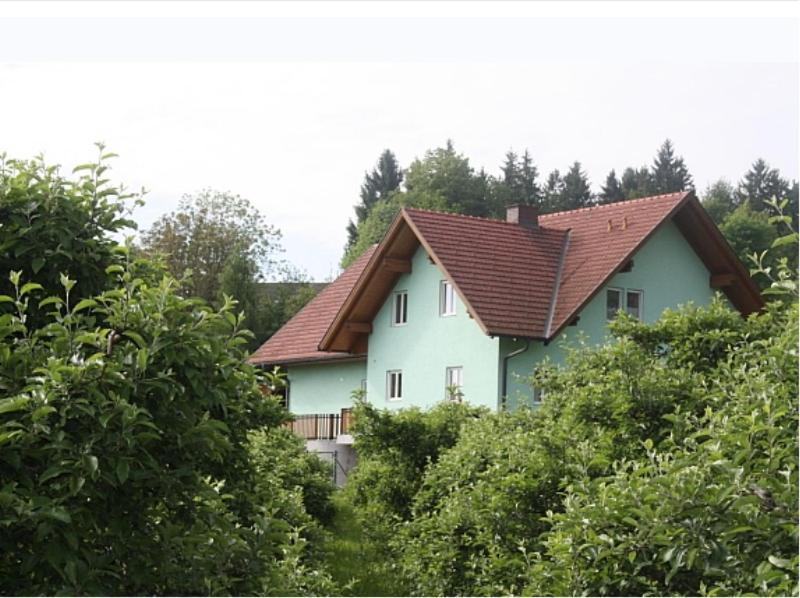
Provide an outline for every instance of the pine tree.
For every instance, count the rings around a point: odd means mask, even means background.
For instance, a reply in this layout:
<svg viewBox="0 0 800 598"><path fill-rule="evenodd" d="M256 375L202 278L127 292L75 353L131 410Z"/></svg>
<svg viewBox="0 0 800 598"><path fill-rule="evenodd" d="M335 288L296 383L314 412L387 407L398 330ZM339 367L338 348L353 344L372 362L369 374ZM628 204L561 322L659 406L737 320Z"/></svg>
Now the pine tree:
<svg viewBox="0 0 800 598"><path fill-rule="evenodd" d="M601 189L601 193L599 195L599 203L610 203L623 200L626 198L621 184L617 177L614 169L612 169L607 176L605 184Z"/></svg>
<svg viewBox="0 0 800 598"><path fill-rule="evenodd" d="M376 203L387 198L390 194L398 189L403 180L403 173L392 150L385 149L379 157L376 167L370 172L366 172L360 191L361 202L354 207L356 215L356 221L350 220L347 227L348 237L348 248L354 245L358 236L358 225L365 220Z"/></svg>
<svg viewBox="0 0 800 598"><path fill-rule="evenodd" d="M538 204L541 199L541 195L539 187L536 181L538 174L538 170L535 166L528 150L526 149L522 157L520 169L520 187L522 203L533 205Z"/></svg>
<svg viewBox="0 0 800 598"><path fill-rule="evenodd" d="M692 177L689 173L681 156L675 156L674 147L670 139L666 139L658 151L651 169L652 192L656 194L669 193L692 189L693 185Z"/></svg>
<svg viewBox="0 0 800 598"><path fill-rule="evenodd" d="M652 180L649 169L646 166L636 169L629 167L624 170L621 180L622 191L625 199L634 199L647 196L653 194L652 187L653 189Z"/></svg>
<svg viewBox="0 0 800 598"><path fill-rule="evenodd" d="M580 162L575 161L563 179L562 205L561 210L568 210L586 207L593 204L594 200L587 175L582 169Z"/></svg>
<svg viewBox="0 0 800 598"><path fill-rule="evenodd" d="M548 176L542 194L542 199L541 204L543 213L555 212L561 210L562 200L564 189L564 182L558 169L554 169Z"/></svg>
<svg viewBox="0 0 800 598"><path fill-rule="evenodd" d="M747 203L753 211L764 211L766 202L775 196L779 200L790 196L792 187L788 181L780 176L780 171L772 168L762 159L758 159L744 176L743 180L738 185L736 193L740 203Z"/></svg>

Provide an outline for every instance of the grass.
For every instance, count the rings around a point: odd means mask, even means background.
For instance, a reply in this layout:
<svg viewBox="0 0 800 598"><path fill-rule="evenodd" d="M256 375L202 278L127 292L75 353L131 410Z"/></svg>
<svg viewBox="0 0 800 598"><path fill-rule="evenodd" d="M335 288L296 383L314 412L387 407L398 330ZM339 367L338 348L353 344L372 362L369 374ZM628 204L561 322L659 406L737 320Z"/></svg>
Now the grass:
<svg viewBox="0 0 800 598"><path fill-rule="evenodd" d="M375 549L364 536L352 508L341 491L337 491L332 498L337 512L330 527L332 538L328 546L327 557L329 569L334 579L344 590L344 596L395 596L399 594L393 579L384 566L384 561Z"/></svg>

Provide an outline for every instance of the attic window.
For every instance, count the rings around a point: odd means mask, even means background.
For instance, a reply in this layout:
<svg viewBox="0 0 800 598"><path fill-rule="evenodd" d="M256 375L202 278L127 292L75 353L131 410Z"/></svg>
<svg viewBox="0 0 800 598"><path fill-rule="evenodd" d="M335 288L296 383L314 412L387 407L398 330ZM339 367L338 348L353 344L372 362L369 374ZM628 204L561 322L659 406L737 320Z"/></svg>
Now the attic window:
<svg viewBox="0 0 800 598"><path fill-rule="evenodd" d="M641 319L642 309L642 298L643 294L642 291L636 290L626 290L626 310L629 315L637 319Z"/></svg>
<svg viewBox="0 0 800 598"><path fill-rule="evenodd" d="M450 316L455 315L456 311L455 296L453 286L449 281L441 281L440 290L440 316Z"/></svg>
<svg viewBox="0 0 800 598"><path fill-rule="evenodd" d="M616 288L609 288L607 291L607 320L613 320L616 316L617 312L622 308L622 300L623 290Z"/></svg>
<svg viewBox="0 0 800 598"><path fill-rule="evenodd" d="M395 293L393 297L392 314L392 318L391 322L392 326L401 326L407 323L407 291L401 291Z"/></svg>

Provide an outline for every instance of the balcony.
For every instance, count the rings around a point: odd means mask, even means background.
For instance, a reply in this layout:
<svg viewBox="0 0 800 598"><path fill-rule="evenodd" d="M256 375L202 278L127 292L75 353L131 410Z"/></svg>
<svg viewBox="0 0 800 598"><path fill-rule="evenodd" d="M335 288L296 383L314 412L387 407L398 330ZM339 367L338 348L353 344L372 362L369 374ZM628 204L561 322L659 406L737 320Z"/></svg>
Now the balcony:
<svg viewBox="0 0 800 598"><path fill-rule="evenodd" d="M353 417L351 408L345 408L339 413L294 415L293 421L286 422L285 427L292 430L295 434L306 440L333 440L340 444L352 444L351 430Z"/></svg>

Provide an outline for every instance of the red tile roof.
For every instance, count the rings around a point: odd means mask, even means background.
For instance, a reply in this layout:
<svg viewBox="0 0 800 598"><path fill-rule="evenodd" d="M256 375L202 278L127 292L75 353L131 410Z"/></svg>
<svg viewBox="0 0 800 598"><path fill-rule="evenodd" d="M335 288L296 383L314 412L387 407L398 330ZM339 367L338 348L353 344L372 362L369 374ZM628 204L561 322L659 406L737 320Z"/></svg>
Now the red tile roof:
<svg viewBox="0 0 800 598"><path fill-rule="evenodd" d="M405 209L410 223L458 289L472 316L479 319L487 333L495 335L543 336L549 318L554 286L567 233L563 230L547 228L529 229L519 225L503 221L410 209Z"/></svg>
<svg viewBox="0 0 800 598"><path fill-rule="evenodd" d="M659 225L666 221L689 196L689 191L649 197L540 216L539 223L543 228L569 229L569 239L562 270L552 322L545 336L549 339L562 329L638 248L646 241Z"/></svg>
<svg viewBox="0 0 800 598"><path fill-rule="evenodd" d="M284 363L344 358L352 355L346 349L366 346L363 332L360 338L346 322L371 322L399 274L390 264L410 258L420 243L453 284L468 310L487 335L514 336L548 340L556 336L663 223L673 219L712 273L735 272L736 286L724 289L730 300L745 314L764 306L760 294L745 269L691 192L681 192L539 216L539 227L533 229L504 221L406 208L396 218L380 245L371 249L258 350L250 360L257 363ZM319 347L340 349L336 351L318 351Z"/></svg>
<svg viewBox="0 0 800 598"><path fill-rule="evenodd" d="M326 287L268 340L248 360L255 364L281 364L322 361L353 358L352 354L340 352L325 352L317 350L320 340L331 324L338 311L360 276L377 246L373 246L362 255L335 280Z"/></svg>

